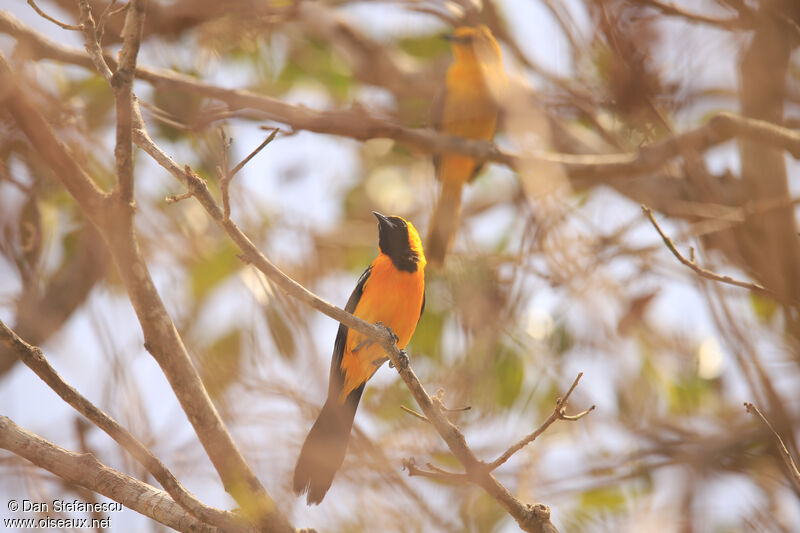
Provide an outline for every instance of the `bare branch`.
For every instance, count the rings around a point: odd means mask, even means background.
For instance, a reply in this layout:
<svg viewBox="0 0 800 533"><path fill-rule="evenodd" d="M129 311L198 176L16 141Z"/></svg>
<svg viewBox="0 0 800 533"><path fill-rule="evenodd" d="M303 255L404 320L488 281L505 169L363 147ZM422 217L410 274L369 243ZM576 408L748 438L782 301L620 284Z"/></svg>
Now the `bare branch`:
<svg viewBox="0 0 800 533"><path fill-rule="evenodd" d="M217 172L220 185L221 195L223 207L223 215L225 219L230 219L230 202L229 185L237 173L256 155L274 139L279 131L279 128L273 128L272 131L264 141L255 149L231 170L228 169L228 150L232 143L232 139L228 139L223 131L222 136L223 146L222 150L223 160L222 167L217 167Z"/></svg>
<svg viewBox="0 0 800 533"><path fill-rule="evenodd" d="M790 480L795 487L800 489L800 471L794 459L787 448L783 440L768 420L754 404L745 401L744 405L747 412L754 415L759 418L762 423L766 426L775 438L779 451L783 460L792 476Z"/></svg>
<svg viewBox="0 0 800 533"><path fill-rule="evenodd" d="M152 474L175 501L190 513L202 521L225 530L240 531L247 531L240 518L232 514L205 505L189 492L153 453L121 425L93 404L70 385L64 381L47 360L40 348L32 346L23 340L0 320L0 340L15 352L20 359L41 379L68 404L91 421L119 444Z"/></svg>
<svg viewBox="0 0 800 533"><path fill-rule="evenodd" d="M743 117L730 113L720 113L702 126L643 147L636 152L609 154L574 154L554 153L514 154L499 149L490 143L447 136L428 129L411 129L368 114L363 109L319 111L293 105L249 91L221 88L172 71L137 67L136 77L159 87L195 94L225 102L232 109L248 108L261 111L265 118L288 125L295 130L304 130L364 140L375 138L390 138L421 151L434 153L451 152L471 156L476 159L497 162L516 169L522 160L546 163L560 163L573 178L593 181L624 178L653 172L669 160L690 150L701 152L736 137L751 139L789 151L796 158L800 158L800 133L768 122ZM87 66L84 54L56 43L22 25L7 13L0 12L0 30L26 41L40 57L48 57L69 63ZM103 58L110 64L117 64L110 54Z"/></svg>
<svg viewBox="0 0 800 533"><path fill-rule="evenodd" d="M97 41L102 48L102 41L105 29L105 25L110 18L126 10L130 7L130 3L126 3L122 6L114 10L117 0L111 0L101 14L97 23Z"/></svg>
<svg viewBox="0 0 800 533"><path fill-rule="evenodd" d="M425 464L429 470L425 470L417 466L414 457L407 459L403 459L402 463L403 469L407 470L409 476L420 476L425 477L439 481L444 481L452 483L461 484L469 482L471 478L466 474L449 472L435 466L430 463Z"/></svg>
<svg viewBox="0 0 800 533"><path fill-rule="evenodd" d="M411 415L427 423L431 423L430 422L425 416L410 408L404 405L400 405L401 410L402 410Z"/></svg>
<svg viewBox="0 0 800 533"><path fill-rule="evenodd" d="M680 17L690 22L708 25L730 31L752 29L753 23L740 17L724 19L720 19L688 11L673 4L667 4L658 0L636 0L637 3L653 8L665 15L669 16Z"/></svg>
<svg viewBox="0 0 800 533"><path fill-rule="evenodd" d="M566 415L565 411L568 400L570 396L576 387L583 374L581 371L575 379L571 386L563 397L556 400L556 406L551 414L540 427L510 447L500 456L495 460L487 465L488 471L493 471L511 458L517 452L532 442L543 433L557 420L564 420L573 421L581 418L595 409L594 404L588 409L574 416Z"/></svg>
<svg viewBox="0 0 800 533"><path fill-rule="evenodd" d="M264 141L230 171L231 178L237 174L248 162L264 148L275 139L276 135L280 132L279 128L273 128L272 131Z"/></svg>
<svg viewBox="0 0 800 533"><path fill-rule="evenodd" d="M651 209L645 205L641 205L642 210L661 237L666 246L679 261L690 268L703 278L747 289L757 293L769 296L779 301L786 301L790 299L787 296L781 295L756 283L740 281L726 275L720 275L697 265L693 258L694 254L692 250L692 259L685 258L677 249L675 245L669 237L665 234L656 221Z"/></svg>
<svg viewBox="0 0 800 533"><path fill-rule="evenodd" d="M198 520L170 499L168 494L125 474L112 469L101 463L91 454L78 454L64 449L20 427L5 416L0 416L0 448L7 450L54 474L60 478L103 495L131 509L178 531L189 533L212 533L220 530Z"/></svg>
<svg viewBox="0 0 800 533"><path fill-rule="evenodd" d="M81 24L85 39L85 47L87 51L95 70L105 79L110 82L113 74L109 65L114 61L109 58L104 56L97 33L96 25L89 5L88 0L78 0Z"/></svg>
<svg viewBox="0 0 800 533"><path fill-rule="evenodd" d="M66 30L77 31L81 31L83 28L79 25L73 25L64 23L52 17L39 8L33 0L27 0L28 5L30 5L40 16Z"/></svg>
<svg viewBox="0 0 800 533"><path fill-rule="evenodd" d="M134 96L132 91L137 59L143 32L146 4L148 0L130 0L124 26L123 45L119 57L119 64L110 81L115 98L115 104L117 116L115 153L118 191L120 201L126 208L128 216L133 216L132 208L134 189L134 170L132 134L132 109ZM97 48L101 46L98 39Z"/></svg>

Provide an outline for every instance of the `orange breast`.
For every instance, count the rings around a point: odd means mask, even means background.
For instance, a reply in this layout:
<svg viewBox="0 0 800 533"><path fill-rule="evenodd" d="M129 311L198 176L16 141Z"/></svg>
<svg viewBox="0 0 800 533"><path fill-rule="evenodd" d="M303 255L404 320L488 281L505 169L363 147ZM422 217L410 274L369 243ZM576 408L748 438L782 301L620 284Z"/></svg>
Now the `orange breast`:
<svg viewBox="0 0 800 533"><path fill-rule="evenodd" d="M477 64L465 66L455 62L447 72L447 88L442 110L440 130L445 133L470 139L491 140L495 134L498 112L498 107L491 93L483 79L484 72ZM477 165L475 161L468 157L452 154L443 154L440 161L438 176L442 181L458 182L463 183L472 177Z"/></svg>
<svg viewBox="0 0 800 533"><path fill-rule="evenodd" d="M389 257L382 254L372 262L372 269L355 310L354 315L370 323L380 322L384 325L390 327L398 338L397 346L402 350L406 347L416 327L420 314L424 293L424 274L422 270L412 273L400 271L393 266ZM377 343L366 341L363 335L353 330L349 330L341 365L345 375L345 383L338 400L343 401L350 392L369 379L380 366L375 363L385 359L385 353Z"/></svg>

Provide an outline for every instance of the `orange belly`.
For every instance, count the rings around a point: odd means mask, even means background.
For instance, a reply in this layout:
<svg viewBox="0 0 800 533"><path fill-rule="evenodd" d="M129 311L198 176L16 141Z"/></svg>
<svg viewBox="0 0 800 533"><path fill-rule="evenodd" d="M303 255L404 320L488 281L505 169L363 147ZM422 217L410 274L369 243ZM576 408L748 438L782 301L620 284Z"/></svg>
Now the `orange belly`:
<svg viewBox="0 0 800 533"><path fill-rule="evenodd" d="M382 254L372 263L372 269L355 310L354 315L370 323L380 322L391 329L398 338L397 344L400 349L406 348L419 320L424 294L424 274L421 270L413 273L399 271L393 266L389 257ZM342 403L347 395L371 377L386 357L385 353L378 343L371 342L362 334L351 329L348 333L341 364L345 377L344 385L338 399Z"/></svg>
<svg viewBox="0 0 800 533"><path fill-rule="evenodd" d="M484 140L490 141L494 137L499 109L483 79L483 73L480 68L465 68L454 63L448 71L448 89L445 96L441 119L440 130L444 133L469 139ZM440 180L453 183L463 183L472 178L479 163L468 157L455 154L442 154L438 174Z"/></svg>

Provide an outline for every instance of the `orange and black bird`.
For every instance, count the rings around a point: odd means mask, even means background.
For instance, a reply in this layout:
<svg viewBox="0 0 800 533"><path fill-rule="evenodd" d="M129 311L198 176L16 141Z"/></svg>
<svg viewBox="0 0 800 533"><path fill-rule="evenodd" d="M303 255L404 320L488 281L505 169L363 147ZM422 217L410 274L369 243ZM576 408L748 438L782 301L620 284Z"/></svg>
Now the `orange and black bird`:
<svg viewBox="0 0 800 533"><path fill-rule="evenodd" d="M475 27L460 27L447 37L451 42L454 59L447 72L445 86L434 109L434 122L437 129L443 133L470 139L491 141L495 134L499 111L495 92L505 81L500 48L488 27L482 25ZM437 267L441 267L458 228L461 210L462 190L465 183L472 180L480 170L482 163L467 156L455 154L442 154L434 157L437 178L441 185L441 191L431 220L425 245L430 263Z"/></svg>
<svg viewBox="0 0 800 533"><path fill-rule="evenodd" d="M304 442L295 469L293 481L294 492L299 495L307 491L307 504L320 504L331 485L335 474L342 464L357 407L366 383L387 358L379 344L341 324L335 340L331 365L327 400ZM396 344L402 350L407 346L424 308L424 269L426 261L418 232L411 223L397 216L386 216L373 212L378 220L379 242L379 254L361 275L344 309L369 323L380 323L392 330L396 337Z"/></svg>

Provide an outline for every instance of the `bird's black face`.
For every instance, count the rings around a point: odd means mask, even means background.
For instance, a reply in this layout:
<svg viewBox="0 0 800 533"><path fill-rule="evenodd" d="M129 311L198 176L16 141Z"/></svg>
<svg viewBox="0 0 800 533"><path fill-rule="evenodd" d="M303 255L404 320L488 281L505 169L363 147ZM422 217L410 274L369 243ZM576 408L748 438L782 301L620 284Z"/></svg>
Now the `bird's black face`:
<svg viewBox="0 0 800 533"><path fill-rule="evenodd" d="M400 270L408 272L416 272L418 268L418 261L419 257L416 251L411 248L409 238L409 229L406 221L399 217L393 216L388 217L376 212L372 212L378 220L379 236L379 249L391 259L394 266Z"/></svg>

